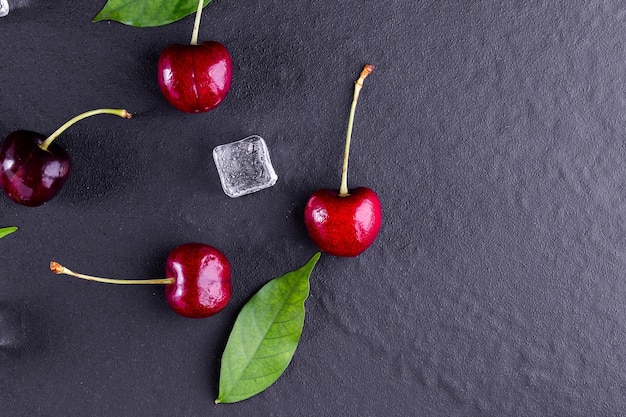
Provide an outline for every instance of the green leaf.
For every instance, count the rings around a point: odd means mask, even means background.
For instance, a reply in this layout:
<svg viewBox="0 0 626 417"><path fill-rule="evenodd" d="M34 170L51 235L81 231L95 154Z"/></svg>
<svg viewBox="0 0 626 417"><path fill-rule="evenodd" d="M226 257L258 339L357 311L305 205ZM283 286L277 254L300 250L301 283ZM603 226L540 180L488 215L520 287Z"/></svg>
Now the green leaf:
<svg viewBox="0 0 626 417"><path fill-rule="evenodd" d="M16 227L7 227L5 228L0 228L0 238L2 238L18 230L18 228Z"/></svg>
<svg viewBox="0 0 626 417"><path fill-rule="evenodd" d="M103 9L94 17L93 21L112 20L128 25L136 27L146 27L163 26L181 19L195 12L198 7L199 0L108 0ZM212 0L204 0L204 6L209 4Z"/></svg>
<svg viewBox="0 0 626 417"><path fill-rule="evenodd" d="M220 373L219 393L215 403L233 403L249 398L263 391L280 377L293 357L302 333L305 315L304 303L309 293L309 277L320 256L319 251L301 268L270 281L253 296L242 309L235 322L223 354Z"/></svg>

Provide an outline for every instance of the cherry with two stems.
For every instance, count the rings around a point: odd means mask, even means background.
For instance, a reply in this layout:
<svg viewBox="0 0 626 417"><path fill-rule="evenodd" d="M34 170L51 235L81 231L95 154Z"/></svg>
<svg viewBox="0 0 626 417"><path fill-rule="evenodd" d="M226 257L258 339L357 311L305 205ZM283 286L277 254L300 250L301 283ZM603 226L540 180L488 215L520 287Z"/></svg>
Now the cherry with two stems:
<svg viewBox="0 0 626 417"><path fill-rule="evenodd" d="M191 41L189 45L177 44L172 44L166 47L160 55L158 62L158 81L161 92L169 103L178 110L189 113L197 113L210 111L219 105L226 97L230 88L232 80L232 60L227 48L221 43L214 41L209 41L198 44L198 33L204 0L199 0Z"/></svg>
<svg viewBox="0 0 626 417"><path fill-rule="evenodd" d="M54 261L50 263L50 269L57 274L63 274L87 280L112 284L141 284L164 285L166 301L172 310L178 314L190 318L203 318L211 316L225 308L231 298L231 266L226 256L216 248L202 243L187 243L174 248L167 257L165 267L165 278L140 280L126 280L103 278L74 272Z"/></svg>
<svg viewBox="0 0 626 417"><path fill-rule="evenodd" d="M379 198L372 189L365 187L359 187L349 190L347 184L347 176L349 152L355 111L360 91L364 80L375 68L371 65L366 65L355 84L346 137L340 190L319 189L310 196L306 204L304 212L304 219L307 232L315 244L325 253L336 256L351 257L357 256L368 248L375 240L382 225L382 210Z"/></svg>
<svg viewBox="0 0 626 417"><path fill-rule="evenodd" d="M66 181L71 169L71 161L67 151L53 141L74 123L91 116L101 114L110 114L125 118L131 118L131 114L123 109L98 109L80 114L67 122L48 137L36 132L21 130L10 133L0 144L0 187L11 200L22 205L31 207L40 206L54 197L60 190Z"/></svg>

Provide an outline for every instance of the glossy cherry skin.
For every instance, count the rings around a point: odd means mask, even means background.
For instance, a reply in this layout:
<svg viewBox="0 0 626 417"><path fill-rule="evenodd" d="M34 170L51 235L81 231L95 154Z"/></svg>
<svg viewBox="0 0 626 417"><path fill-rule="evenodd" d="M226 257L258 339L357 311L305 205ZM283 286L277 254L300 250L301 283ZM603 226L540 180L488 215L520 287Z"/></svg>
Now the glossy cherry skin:
<svg viewBox="0 0 626 417"><path fill-rule="evenodd" d="M375 240L380 230L382 222L382 210L379 198L373 190L365 187L361 187L351 190L348 196L340 196L338 190L322 189L315 191L309 198L305 207L304 216L305 224L308 234L315 244L325 253L336 256L350 257L357 256L369 247Z"/></svg>
<svg viewBox="0 0 626 417"><path fill-rule="evenodd" d="M215 108L224 100L230 88L232 80L232 61L229 53L225 46L218 42L210 41L195 45L187 45L175 44L167 46L160 55L158 62L158 80L161 91L169 103L180 111L191 113L206 112Z"/></svg>
<svg viewBox="0 0 626 417"><path fill-rule="evenodd" d="M32 207L41 205L54 197L63 186L71 170L71 163L70 158L66 151L54 142L45 151L39 147L47 137L35 132L20 130L9 134L0 145L0 186L11 200L23 205Z"/></svg>
<svg viewBox="0 0 626 417"><path fill-rule="evenodd" d="M201 243L189 243L177 247L170 252L166 261L165 271L167 276L175 279L175 283L164 286L167 303L177 313L188 318L202 318L211 316L225 308L231 298L231 266L225 255L216 248Z"/></svg>

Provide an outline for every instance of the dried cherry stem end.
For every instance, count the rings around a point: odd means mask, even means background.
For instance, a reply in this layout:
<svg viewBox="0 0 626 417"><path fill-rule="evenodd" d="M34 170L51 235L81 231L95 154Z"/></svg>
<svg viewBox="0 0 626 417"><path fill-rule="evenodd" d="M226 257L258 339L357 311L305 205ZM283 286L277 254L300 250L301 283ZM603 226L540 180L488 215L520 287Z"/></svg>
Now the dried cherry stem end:
<svg viewBox="0 0 626 417"><path fill-rule="evenodd" d="M342 173L341 184L339 192L339 196L344 197L349 195L347 183L348 161L354 118L357 103L360 92L363 86L363 82L368 75L374 70L375 66L367 64L363 69L359 77L355 83L353 99L350 112L346 137Z"/></svg>
<svg viewBox="0 0 626 417"><path fill-rule="evenodd" d="M166 285L174 283L174 278L151 279L139 280L128 280L104 278L76 273L56 262L52 261L50 264L50 270L56 274L67 275L91 281L113 284L150 284L157 285L161 284Z"/></svg>
<svg viewBox="0 0 626 417"><path fill-rule="evenodd" d="M107 114L116 115L120 117L129 119L133 116L127 110L121 109L98 109L83 113L73 118L67 122L59 128L46 139L39 147L44 150L48 150L48 148L55 139L71 126L77 122L88 117L100 114Z"/></svg>

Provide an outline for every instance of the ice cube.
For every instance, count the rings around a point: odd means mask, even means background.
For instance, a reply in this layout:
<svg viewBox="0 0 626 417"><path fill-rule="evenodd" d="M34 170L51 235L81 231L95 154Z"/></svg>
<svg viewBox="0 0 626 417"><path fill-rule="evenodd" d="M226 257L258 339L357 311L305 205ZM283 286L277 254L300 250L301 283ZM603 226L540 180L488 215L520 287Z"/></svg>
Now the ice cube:
<svg viewBox="0 0 626 417"><path fill-rule="evenodd" d="M36 1L30 0L0 0L0 18L8 15L10 10L15 10L31 6Z"/></svg>
<svg viewBox="0 0 626 417"><path fill-rule="evenodd" d="M9 11L9 7L8 0L0 0L0 17L4 17L4 16L8 15Z"/></svg>
<svg viewBox="0 0 626 417"><path fill-rule="evenodd" d="M213 151L213 156L224 192L229 196L233 198L252 193L273 186L278 178L271 163L270 156L265 142L259 135L252 135L241 140L215 147Z"/></svg>

